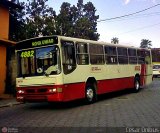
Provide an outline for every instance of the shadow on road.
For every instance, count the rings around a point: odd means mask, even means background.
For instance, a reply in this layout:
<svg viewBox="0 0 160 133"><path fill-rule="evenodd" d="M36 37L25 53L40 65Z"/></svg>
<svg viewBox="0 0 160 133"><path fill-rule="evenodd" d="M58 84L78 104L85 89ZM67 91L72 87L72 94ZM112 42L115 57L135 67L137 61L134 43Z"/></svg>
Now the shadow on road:
<svg viewBox="0 0 160 133"><path fill-rule="evenodd" d="M68 102L58 102L48 103L44 102L40 103L27 103L25 104L25 108L36 110L43 110L48 109L61 110L74 108L82 106L83 106L87 105L86 106L89 104L86 104L84 99L79 99L81 100L77 100ZM95 103L93 104L95 104L102 101L114 98L122 97L129 94L133 93L132 89L128 89L124 90L116 92L107 93L107 94L98 95L98 101Z"/></svg>

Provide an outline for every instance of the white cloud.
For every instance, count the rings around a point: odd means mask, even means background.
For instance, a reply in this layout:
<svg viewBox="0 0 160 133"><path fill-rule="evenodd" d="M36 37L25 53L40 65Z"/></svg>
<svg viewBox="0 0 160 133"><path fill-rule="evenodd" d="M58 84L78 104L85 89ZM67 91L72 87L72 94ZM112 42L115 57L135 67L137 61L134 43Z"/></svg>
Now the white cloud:
<svg viewBox="0 0 160 133"><path fill-rule="evenodd" d="M137 0L137 1L150 1L154 3L156 3L156 0ZM126 5L131 2L131 0L124 0L124 3ZM134 1L132 0L132 1Z"/></svg>
<svg viewBox="0 0 160 133"><path fill-rule="evenodd" d="M127 5L130 1L131 0L124 0L124 3Z"/></svg>

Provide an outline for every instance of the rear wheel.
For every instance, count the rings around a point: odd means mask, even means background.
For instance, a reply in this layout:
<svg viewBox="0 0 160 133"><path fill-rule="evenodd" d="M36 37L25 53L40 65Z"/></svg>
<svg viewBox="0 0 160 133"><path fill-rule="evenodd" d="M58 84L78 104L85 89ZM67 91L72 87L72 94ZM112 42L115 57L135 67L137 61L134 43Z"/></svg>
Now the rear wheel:
<svg viewBox="0 0 160 133"><path fill-rule="evenodd" d="M137 92L140 90L140 81L139 77L135 77L134 84L134 91Z"/></svg>
<svg viewBox="0 0 160 133"><path fill-rule="evenodd" d="M95 85L87 85L85 94L86 96L86 103L89 104L96 102L97 98L96 90L94 86Z"/></svg>

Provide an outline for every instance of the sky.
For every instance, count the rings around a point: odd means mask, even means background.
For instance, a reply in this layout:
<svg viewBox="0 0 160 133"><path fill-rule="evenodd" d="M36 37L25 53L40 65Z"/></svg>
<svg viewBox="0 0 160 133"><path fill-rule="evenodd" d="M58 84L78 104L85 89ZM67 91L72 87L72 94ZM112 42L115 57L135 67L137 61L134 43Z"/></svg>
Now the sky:
<svg viewBox="0 0 160 133"><path fill-rule="evenodd" d="M160 48L160 5L157 6L143 12L126 17L121 18L117 19L113 19L105 21L98 22L97 25L97 31L100 35L100 37L99 41L110 42L113 37L117 37L119 39L119 43L121 44L140 47L139 46L142 39L147 39L151 41L152 41L152 48ZM128 14L134 13L145 9L153 6L157 4L160 4L160 0L82 0L85 5L88 1L92 2L96 9L96 15L99 15L99 20L97 21L101 20L108 19L121 16ZM67 2L71 4L72 5L76 5L78 1L79 0L48 0L48 5L53 8L56 12L56 14L58 14L60 9L60 7L63 2ZM21 2L27 0L18 0Z"/></svg>

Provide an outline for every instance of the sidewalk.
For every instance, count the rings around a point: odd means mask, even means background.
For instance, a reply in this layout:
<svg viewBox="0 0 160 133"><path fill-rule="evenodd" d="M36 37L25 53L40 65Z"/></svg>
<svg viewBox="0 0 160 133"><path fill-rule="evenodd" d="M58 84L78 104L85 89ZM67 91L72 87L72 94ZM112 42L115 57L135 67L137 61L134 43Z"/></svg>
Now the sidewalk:
<svg viewBox="0 0 160 133"><path fill-rule="evenodd" d="M0 95L0 108L5 107L10 107L8 106L12 107L12 106L21 104L21 103L16 101L16 98L11 95Z"/></svg>

